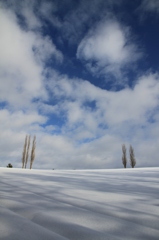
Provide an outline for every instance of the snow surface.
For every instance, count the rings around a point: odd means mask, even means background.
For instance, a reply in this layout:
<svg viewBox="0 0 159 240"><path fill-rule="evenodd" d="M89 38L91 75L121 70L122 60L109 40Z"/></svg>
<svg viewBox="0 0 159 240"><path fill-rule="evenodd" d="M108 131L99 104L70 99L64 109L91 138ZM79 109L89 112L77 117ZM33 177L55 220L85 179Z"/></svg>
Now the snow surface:
<svg viewBox="0 0 159 240"><path fill-rule="evenodd" d="M134 239L143 240L159 240L159 168L126 169L110 170L73 170L67 171L49 170L51 171L0 168L0 239L9 240L69 240L117 240L121 239L129 240Z"/></svg>

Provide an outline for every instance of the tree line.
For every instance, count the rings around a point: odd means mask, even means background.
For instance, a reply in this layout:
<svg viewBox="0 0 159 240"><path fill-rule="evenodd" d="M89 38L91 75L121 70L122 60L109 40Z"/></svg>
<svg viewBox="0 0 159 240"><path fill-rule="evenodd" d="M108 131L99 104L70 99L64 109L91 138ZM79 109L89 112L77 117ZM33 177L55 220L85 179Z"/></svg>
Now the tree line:
<svg viewBox="0 0 159 240"><path fill-rule="evenodd" d="M31 135L26 135L23 148L22 157L22 168L27 168L27 164L29 159L29 155L30 155L30 169L32 169L33 163L35 159L36 140L36 136L34 136L32 142L32 146L30 154L29 153L31 140ZM127 166L128 161L127 158L127 150L125 144L122 144L122 163L125 169ZM130 145L129 149L129 153L130 161L129 161L132 168L134 168L136 164L136 161L133 147ZM8 168L12 168L13 167L12 164L9 163L7 166Z"/></svg>
<svg viewBox="0 0 159 240"><path fill-rule="evenodd" d="M129 150L130 164L132 168L134 168L136 164L136 161L133 147L130 145ZM127 161L128 163L127 158L127 153L126 155L127 150L125 144L123 144L122 147L122 162L124 166L125 169L127 166Z"/></svg>

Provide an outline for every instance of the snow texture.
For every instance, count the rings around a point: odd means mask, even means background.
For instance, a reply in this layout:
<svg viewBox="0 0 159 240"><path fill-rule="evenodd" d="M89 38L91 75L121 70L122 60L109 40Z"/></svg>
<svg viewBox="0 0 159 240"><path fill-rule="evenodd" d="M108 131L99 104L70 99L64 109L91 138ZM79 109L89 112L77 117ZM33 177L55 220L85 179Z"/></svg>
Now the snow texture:
<svg viewBox="0 0 159 240"><path fill-rule="evenodd" d="M0 168L0 240L7 240L77 240L132 240L136 239L141 240L159 240L159 168L117 169L119 170L70 170L64 171L54 170L37 170L15 169Z"/></svg>

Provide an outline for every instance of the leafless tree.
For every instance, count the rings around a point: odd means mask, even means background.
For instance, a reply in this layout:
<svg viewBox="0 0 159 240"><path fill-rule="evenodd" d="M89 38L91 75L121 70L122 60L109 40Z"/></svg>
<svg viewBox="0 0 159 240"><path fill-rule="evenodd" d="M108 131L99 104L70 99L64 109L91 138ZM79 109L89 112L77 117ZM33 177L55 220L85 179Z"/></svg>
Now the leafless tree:
<svg viewBox="0 0 159 240"><path fill-rule="evenodd" d="M136 164L136 161L133 147L130 145L129 151L130 155L130 164L132 168L134 168Z"/></svg>
<svg viewBox="0 0 159 240"><path fill-rule="evenodd" d="M32 166L35 158L35 154L36 142L36 136L34 136L32 144L32 147L30 161L30 169L32 169Z"/></svg>
<svg viewBox="0 0 159 240"><path fill-rule="evenodd" d="M26 149L25 164L25 168L26 168L28 161L29 155L30 141L31 136L29 134L28 139Z"/></svg>
<svg viewBox="0 0 159 240"><path fill-rule="evenodd" d="M27 142L28 136L26 135L23 149L22 158L22 168L24 168L26 156L27 144Z"/></svg>
<svg viewBox="0 0 159 240"><path fill-rule="evenodd" d="M122 157L122 162L124 166L124 168L126 168L127 162L126 149L126 147L124 143L122 146L122 154L123 152Z"/></svg>

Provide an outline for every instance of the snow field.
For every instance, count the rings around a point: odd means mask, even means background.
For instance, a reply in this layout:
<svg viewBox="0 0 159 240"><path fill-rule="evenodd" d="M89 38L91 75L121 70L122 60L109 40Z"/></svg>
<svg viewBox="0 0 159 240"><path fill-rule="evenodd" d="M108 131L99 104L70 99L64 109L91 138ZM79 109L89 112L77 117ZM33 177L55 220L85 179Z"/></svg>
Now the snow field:
<svg viewBox="0 0 159 240"><path fill-rule="evenodd" d="M0 239L9 240L42 240L51 239L62 240L66 239L75 240L132 240L136 239L141 240L159 240L159 168L126 169L110 170L53 170L36 170L14 169L0 168Z"/></svg>

